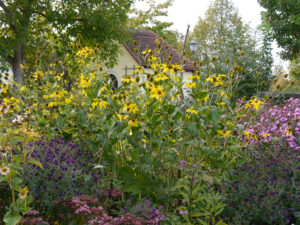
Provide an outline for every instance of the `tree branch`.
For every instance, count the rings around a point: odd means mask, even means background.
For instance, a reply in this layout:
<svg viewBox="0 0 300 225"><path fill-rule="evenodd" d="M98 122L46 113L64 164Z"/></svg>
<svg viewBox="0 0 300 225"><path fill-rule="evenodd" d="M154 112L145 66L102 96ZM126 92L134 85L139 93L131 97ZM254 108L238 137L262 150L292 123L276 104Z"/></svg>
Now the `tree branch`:
<svg viewBox="0 0 300 225"><path fill-rule="evenodd" d="M0 0L0 6L8 15L12 15L10 11L5 5L2 0Z"/></svg>
<svg viewBox="0 0 300 225"><path fill-rule="evenodd" d="M13 18L14 15L13 14L6 6L2 0L0 0L0 6L9 17L10 20L10 24L13 30L16 31L17 29L15 22Z"/></svg>

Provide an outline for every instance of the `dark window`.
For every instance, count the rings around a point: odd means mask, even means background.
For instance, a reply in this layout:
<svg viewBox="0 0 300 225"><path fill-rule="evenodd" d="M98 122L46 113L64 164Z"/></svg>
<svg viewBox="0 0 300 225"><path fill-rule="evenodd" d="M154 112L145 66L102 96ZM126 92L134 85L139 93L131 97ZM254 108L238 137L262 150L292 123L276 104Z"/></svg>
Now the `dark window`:
<svg viewBox="0 0 300 225"><path fill-rule="evenodd" d="M118 81L115 75L111 74L110 75L109 74L110 78L109 82L111 85L113 89L119 88L118 87Z"/></svg>

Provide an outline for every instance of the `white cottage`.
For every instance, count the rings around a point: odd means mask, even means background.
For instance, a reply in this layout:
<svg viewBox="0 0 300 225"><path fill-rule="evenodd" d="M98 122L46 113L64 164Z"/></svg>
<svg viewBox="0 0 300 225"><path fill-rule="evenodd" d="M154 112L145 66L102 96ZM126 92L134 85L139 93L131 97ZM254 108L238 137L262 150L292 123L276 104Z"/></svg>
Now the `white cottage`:
<svg viewBox="0 0 300 225"><path fill-rule="evenodd" d="M124 43L121 47L120 53L118 57L118 63L112 68L107 69L107 72L115 82L115 85L118 86L122 83L123 75L130 75L134 69L135 70L138 65L144 66L146 72L151 73L152 69L148 67L147 63L143 59L140 53L147 49L151 49L153 52L157 47L155 41L157 39L161 42L161 47L165 53L164 55L160 54L159 57L163 60L168 58L172 54L171 64L181 64L181 57L180 53L171 46L164 40L155 33L151 31L143 30L131 30L132 34L131 37L132 39L129 44ZM192 62L188 59L184 57L185 63L184 67L183 80L185 82L190 82L187 78L192 75L195 70ZM135 47L133 43L133 39L138 43ZM140 51L138 52L133 51L136 47ZM166 50L165 46L169 46Z"/></svg>

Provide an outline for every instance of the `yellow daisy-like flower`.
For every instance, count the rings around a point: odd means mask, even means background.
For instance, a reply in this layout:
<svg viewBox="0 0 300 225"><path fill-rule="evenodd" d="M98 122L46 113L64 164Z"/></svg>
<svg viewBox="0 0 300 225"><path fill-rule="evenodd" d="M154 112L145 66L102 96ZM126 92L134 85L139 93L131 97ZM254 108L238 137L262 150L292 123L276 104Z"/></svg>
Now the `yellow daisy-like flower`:
<svg viewBox="0 0 300 225"><path fill-rule="evenodd" d="M36 71L33 75L35 81L40 80L42 78L43 74L41 71Z"/></svg>
<svg viewBox="0 0 300 225"><path fill-rule="evenodd" d="M106 101L105 101L98 99L95 98L93 104L92 102L92 107L93 109L97 107L100 107L101 111L103 109L106 109L107 105L108 105L110 104Z"/></svg>
<svg viewBox="0 0 300 225"><path fill-rule="evenodd" d="M261 136L263 137L268 137L272 136L268 133L266 133Z"/></svg>
<svg viewBox="0 0 300 225"><path fill-rule="evenodd" d="M122 121L127 119L127 118L130 116L126 115L117 114L117 116L119 119L121 123Z"/></svg>
<svg viewBox="0 0 300 225"><path fill-rule="evenodd" d="M27 195L29 191L27 187L26 187L24 188L23 188L19 194L19 198L22 199L26 198Z"/></svg>
<svg viewBox="0 0 300 225"><path fill-rule="evenodd" d="M160 81L163 80L161 81L169 79L169 77L165 75L161 74L157 74L155 79L156 81Z"/></svg>
<svg viewBox="0 0 300 225"><path fill-rule="evenodd" d="M214 75L210 76L210 77L206 79L206 81L211 83L215 85L215 86L222 85L223 85L223 81L222 81L217 77Z"/></svg>
<svg viewBox="0 0 300 225"><path fill-rule="evenodd" d="M192 81L195 80L200 80L200 76L198 75L195 75L188 77L188 80Z"/></svg>
<svg viewBox="0 0 300 225"><path fill-rule="evenodd" d="M93 81L93 77L89 78L91 77L86 77L82 74L81 76L80 74L79 81L79 87L84 88L88 88L91 84L92 79Z"/></svg>
<svg viewBox="0 0 300 225"><path fill-rule="evenodd" d="M253 134L247 131L243 131L243 136L244 134L247 138L247 140L254 139L254 140L258 140L255 134Z"/></svg>
<svg viewBox="0 0 300 225"><path fill-rule="evenodd" d="M52 108L58 105L58 103L54 101L52 103L51 101L48 105L49 108Z"/></svg>
<svg viewBox="0 0 300 225"><path fill-rule="evenodd" d="M260 105L264 105L264 102L261 101L257 99L252 99L254 100L250 100L245 106L246 109L253 107L254 109L258 111Z"/></svg>
<svg viewBox="0 0 300 225"><path fill-rule="evenodd" d="M124 102L123 112L127 112L136 114L139 110L138 106L134 103L132 103L126 102L125 104Z"/></svg>
<svg viewBox="0 0 300 225"><path fill-rule="evenodd" d="M128 125L131 127L138 127L139 123L140 124L142 123L135 119L131 119L128 121Z"/></svg>
<svg viewBox="0 0 300 225"><path fill-rule="evenodd" d="M229 138L231 133L231 131L219 130L217 130L218 135L216 136L219 138L221 138L223 136L225 138Z"/></svg>
<svg viewBox="0 0 300 225"><path fill-rule="evenodd" d="M185 111L187 112L188 112L188 113L197 115L198 114L197 110L194 109L193 106Z"/></svg>
<svg viewBox="0 0 300 225"><path fill-rule="evenodd" d="M195 88L196 87L196 83L194 82L192 83L185 83L185 86L189 88Z"/></svg>
<svg viewBox="0 0 300 225"><path fill-rule="evenodd" d="M198 114L197 110L194 109L193 106L185 111L187 112L186 117L188 119L190 119L192 114L197 115Z"/></svg>
<svg viewBox="0 0 300 225"><path fill-rule="evenodd" d="M166 94L163 90L161 86L153 86L150 91L150 98L156 98L157 100L161 100Z"/></svg>
<svg viewBox="0 0 300 225"><path fill-rule="evenodd" d="M291 130L291 128L288 128L284 133L286 136L290 135L294 135L293 134Z"/></svg>
<svg viewBox="0 0 300 225"><path fill-rule="evenodd" d="M223 74L219 74L218 77L220 79L225 79L227 76Z"/></svg>

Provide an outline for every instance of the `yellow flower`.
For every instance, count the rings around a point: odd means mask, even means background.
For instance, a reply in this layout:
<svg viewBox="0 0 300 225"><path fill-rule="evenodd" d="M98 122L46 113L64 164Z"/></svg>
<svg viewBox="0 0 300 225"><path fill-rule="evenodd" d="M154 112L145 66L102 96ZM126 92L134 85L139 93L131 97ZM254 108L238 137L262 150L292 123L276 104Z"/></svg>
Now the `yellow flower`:
<svg viewBox="0 0 300 225"><path fill-rule="evenodd" d="M188 80L192 81L195 80L200 80L200 76L198 75L195 75L188 77Z"/></svg>
<svg viewBox="0 0 300 225"><path fill-rule="evenodd" d="M19 198L22 199L26 198L27 195L29 191L27 187L26 187L24 188L23 188L19 194Z"/></svg>
<svg viewBox="0 0 300 225"><path fill-rule="evenodd" d="M264 105L264 102L261 101L257 99L252 99L254 100L250 100L245 106L246 109L253 107L254 109L258 110L260 105Z"/></svg>
<svg viewBox="0 0 300 225"><path fill-rule="evenodd" d="M254 140L258 140L255 134L253 134L247 131L243 131L243 133L247 138L247 140L254 139Z"/></svg>
<svg viewBox="0 0 300 225"><path fill-rule="evenodd" d="M82 57L86 58L94 53L93 49L92 49L88 47L84 47L86 48L82 48L82 49L78 51L76 55L79 56L84 56Z"/></svg>
<svg viewBox="0 0 300 225"><path fill-rule="evenodd" d="M231 131L219 130L217 130L218 135L216 136L219 138L221 138L223 136L225 138L229 138L231 133Z"/></svg>
<svg viewBox="0 0 300 225"><path fill-rule="evenodd" d="M185 86L189 88L193 88L196 87L196 83L194 82L192 83L185 83Z"/></svg>
<svg viewBox="0 0 300 225"><path fill-rule="evenodd" d="M70 104L71 103L71 99L66 98L65 101L66 104Z"/></svg>
<svg viewBox="0 0 300 225"><path fill-rule="evenodd" d="M67 93L67 91L63 91L65 90L61 91L56 91L49 95L50 98L59 99L64 97Z"/></svg>
<svg viewBox="0 0 300 225"><path fill-rule="evenodd" d="M153 86L150 91L150 98L156 98L158 100L162 100L162 99L166 94L163 90L161 86Z"/></svg>
<svg viewBox="0 0 300 225"><path fill-rule="evenodd" d="M33 75L35 81L38 80L40 80L42 78L43 74L41 71L36 71Z"/></svg>
<svg viewBox="0 0 300 225"><path fill-rule="evenodd" d="M197 110L194 109L193 106L185 111L187 112L188 112L188 113L197 115L198 114Z"/></svg>
<svg viewBox="0 0 300 225"><path fill-rule="evenodd" d="M125 104L124 102L123 112L127 112L131 113L131 112L135 114L135 112L136 114L139 110L138 106L134 103L132 103L126 102Z"/></svg>
<svg viewBox="0 0 300 225"><path fill-rule="evenodd" d="M59 81L60 81L62 77L64 74L64 72L57 74L57 76L55 76L55 79Z"/></svg>
<svg viewBox="0 0 300 225"><path fill-rule="evenodd" d="M48 105L49 109L50 108L54 107L58 105L58 103L54 101L55 102L50 102Z"/></svg>
<svg viewBox="0 0 300 225"><path fill-rule="evenodd" d="M142 123L135 119L131 119L128 121L128 125L131 127L138 127L139 123L140 124Z"/></svg>
<svg viewBox="0 0 300 225"><path fill-rule="evenodd" d="M266 133L261 136L265 137L270 137L270 134L268 133Z"/></svg>
<svg viewBox="0 0 300 225"><path fill-rule="evenodd" d="M159 74L157 74L155 79L156 81L160 81L163 80L161 81L169 79L169 77L165 75Z"/></svg>
<svg viewBox="0 0 300 225"><path fill-rule="evenodd" d="M288 128L284 133L286 136L290 135L294 135L293 134L291 130L291 128Z"/></svg>
<svg viewBox="0 0 300 225"><path fill-rule="evenodd" d="M100 93L102 93L107 90L107 88L104 84L104 86L102 86L99 92Z"/></svg>
<svg viewBox="0 0 300 225"><path fill-rule="evenodd" d="M117 114L117 116L119 119L121 123L122 121L127 119L127 118L130 116L126 115Z"/></svg>
<svg viewBox="0 0 300 225"><path fill-rule="evenodd" d="M123 79L123 83L130 83L132 81L131 77L127 76L129 77L127 77Z"/></svg>
<svg viewBox="0 0 300 225"><path fill-rule="evenodd" d="M92 79L93 81L93 77L89 78L90 77L86 77L82 74L81 76L80 74L79 81L79 87L84 88L88 88L91 84Z"/></svg>
<svg viewBox="0 0 300 225"><path fill-rule="evenodd" d="M206 81L211 83L215 85L216 86L224 84L223 83L223 81L222 81L217 77L214 75L210 76L210 77L206 79Z"/></svg>
<svg viewBox="0 0 300 225"><path fill-rule="evenodd" d="M97 107L100 107L101 111L104 107L105 110L107 106L108 105L110 104L106 101L105 101L98 99L95 98L93 104L92 102L92 107L93 109Z"/></svg>
<svg viewBox="0 0 300 225"><path fill-rule="evenodd" d="M227 76L223 74L219 74L218 77L220 79L225 79Z"/></svg>

